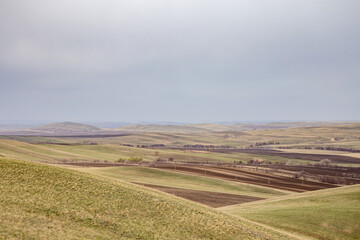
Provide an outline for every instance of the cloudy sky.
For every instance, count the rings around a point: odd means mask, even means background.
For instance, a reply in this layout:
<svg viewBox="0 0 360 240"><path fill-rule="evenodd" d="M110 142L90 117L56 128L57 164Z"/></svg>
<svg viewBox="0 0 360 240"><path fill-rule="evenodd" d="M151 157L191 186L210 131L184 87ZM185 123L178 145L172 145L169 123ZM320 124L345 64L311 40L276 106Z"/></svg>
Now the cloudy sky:
<svg viewBox="0 0 360 240"><path fill-rule="evenodd" d="M360 0L354 0L182 0L60 0L0 0L0 122L37 120L44 121L175 121L179 122L277 120L360 120Z"/></svg>

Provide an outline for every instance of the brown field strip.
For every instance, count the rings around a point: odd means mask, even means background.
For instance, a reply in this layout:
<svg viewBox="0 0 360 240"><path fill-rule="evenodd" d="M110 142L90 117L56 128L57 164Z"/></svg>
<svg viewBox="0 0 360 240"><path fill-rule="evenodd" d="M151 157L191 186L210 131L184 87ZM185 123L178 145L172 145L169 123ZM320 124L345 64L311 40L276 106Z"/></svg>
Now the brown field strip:
<svg viewBox="0 0 360 240"><path fill-rule="evenodd" d="M207 191L194 190L179 188L168 187L156 185L137 183L133 182L136 184L156 189L160 191L175 195L179 197L203 204L216 208L231 205L261 200L265 199L264 198L242 195L215 192Z"/></svg>
<svg viewBox="0 0 360 240"><path fill-rule="evenodd" d="M326 167L328 168L322 167L301 166L285 165L263 165L264 167L272 169L280 169L295 172L302 172L313 175L317 176L322 175L332 176L336 177L340 177L344 178L346 182L345 184L348 185L356 184L360 184L360 168L358 167L340 167L336 168Z"/></svg>
<svg viewBox="0 0 360 240"><path fill-rule="evenodd" d="M360 158L358 158L347 156L337 155L319 154L301 153L285 152L277 150L265 149L215 149L214 152L225 153L242 153L259 155L276 156L287 158L296 159L315 161L320 161L324 159L328 159L335 163L360 163Z"/></svg>
<svg viewBox="0 0 360 240"><path fill-rule="evenodd" d="M295 192L302 192L337 187L335 185L324 183L303 180L281 176L278 176L262 173L246 170L232 168L214 167L203 167L181 166L176 166L176 168L169 166L155 166L158 168L164 168L170 170L192 173L209 177L219 178L237 182L247 183L257 185L283 190Z"/></svg>
<svg viewBox="0 0 360 240"><path fill-rule="evenodd" d="M263 178L268 179L270 176L272 181L273 180L281 182L286 181L287 183L291 183L293 185L301 185L301 187L305 187L304 189L307 190L316 190L329 188L334 186L327 183L315 182L313 181L301 180L293 178L281 176L271 175L273 174L259 173L250 170L246 170L235 168L220 167L218 168L226 171L243 174L245 174L258 177L259 178ZM310 187L309 189L306 189L306 187ZM311 189L313 188L319 188L317 189Z"/></svg>

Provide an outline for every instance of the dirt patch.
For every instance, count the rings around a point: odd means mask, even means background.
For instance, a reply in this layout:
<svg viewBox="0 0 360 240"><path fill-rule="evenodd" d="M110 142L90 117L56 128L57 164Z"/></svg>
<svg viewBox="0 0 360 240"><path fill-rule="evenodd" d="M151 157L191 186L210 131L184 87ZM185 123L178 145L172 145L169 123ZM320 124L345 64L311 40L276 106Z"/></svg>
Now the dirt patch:
<svg viewBox="0 0 360 240"><path fill-rule="evenodd" d="M249 196L215 192L207 191L194 190L178 188L168 187L148 184L136 183L135 184L141 185L152 188L171 194L196 202L200 203L216 208L231 205L249 202L260 200L264 199L262 198Z"/></svg>

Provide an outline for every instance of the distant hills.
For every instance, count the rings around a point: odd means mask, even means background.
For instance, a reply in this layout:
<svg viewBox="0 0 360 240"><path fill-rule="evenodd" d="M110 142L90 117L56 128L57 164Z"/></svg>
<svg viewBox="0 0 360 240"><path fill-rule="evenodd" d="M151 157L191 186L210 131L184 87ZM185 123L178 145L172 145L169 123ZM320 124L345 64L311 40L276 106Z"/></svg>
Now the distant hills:
<svg viewBox="0 0 360 240"><path fill-rule="evenodd" d="M140 124L137 124L133 125L125 126L118 128L115 129L120 131L135 132L159 132L180 133L197 133L208 132L212 132L210 129L202 128L194 124L195 125L168 125L148 124L144 125Z"/></svg>
<svg viewBox="0 0 360 240"><path fill-rule="evenodd" d="M109 134L120 133L120 131L116 132L86 124L70 122L59 122L31 128L27 129L17 130L0 131L0 135L12 135L45 136L67 136L88 135L102 135Z"/></svg>
<svg viewBox="0 0 360 240"><path fill-rule="evenodd" d="M61 122L59 123L54 123L37 127L31 128L31 130L47 132L54 133L77 133L81 132L81 133L85 132L87 133L92 132L101 131L101 128L86 124L70 122Z"/></svg>
<svg viewBox="0 0 360 240"><path fill-rule="evenodd" d="M298 127L309 127L330 125L334 125L356 123L354 122L327 122L306 121L302 122L277 122L257 124L247 123L222 124L214 123L189 124L179 125L172 125L150 124L143 125L139 124L124 126L115 129L117 130L129 132L150 132L189 133L219 132L236 131L252 131L256 130L277 129L282 129Z"/></svg>
<svg viewBox="0 0 360 240"><path fill-rule="evenodd" d="M0 135L25 135L32 136L30 135L39 136L66 136L109 135L115 135L127 133L155 132L162 133L182 133L186 134L197 133L222 132L241 131L267 130L270 129L281 129L301 127L308 127L332 125L336 125L356 123L357 122L325 122L306 121L302 122L283 122L261 123L257 124L251 123L242 123L226 124L212 123L190 124L141 124L125 125L115 128L102 128L87 124L71 122L61 122L38 126L26 129L13 129L13 126L5 130L0 130Z"/></svg>

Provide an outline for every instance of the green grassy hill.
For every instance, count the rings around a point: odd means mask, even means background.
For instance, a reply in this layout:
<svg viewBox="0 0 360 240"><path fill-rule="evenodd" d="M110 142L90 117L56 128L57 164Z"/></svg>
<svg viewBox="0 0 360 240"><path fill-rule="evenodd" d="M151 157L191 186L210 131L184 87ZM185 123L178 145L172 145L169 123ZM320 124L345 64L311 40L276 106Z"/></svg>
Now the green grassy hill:
<svg viewBox="0 0 360 240"><path fill-rule="evenodd" d="M360 185L351 186L305 193L250 203L239 205L235 205L222 208L223 211L261 223L278 228L308 236L318 239L359 239L360 233Z"/></svg>
<svg viewBox="0 0 360 240"><path fill-rule="evenodd" d="M258 225L217 212L209 208L156 191L119 181L98 177L72 170L36 163L0 158L0 238L9 239L290 239L290 237Z"/></svg>

